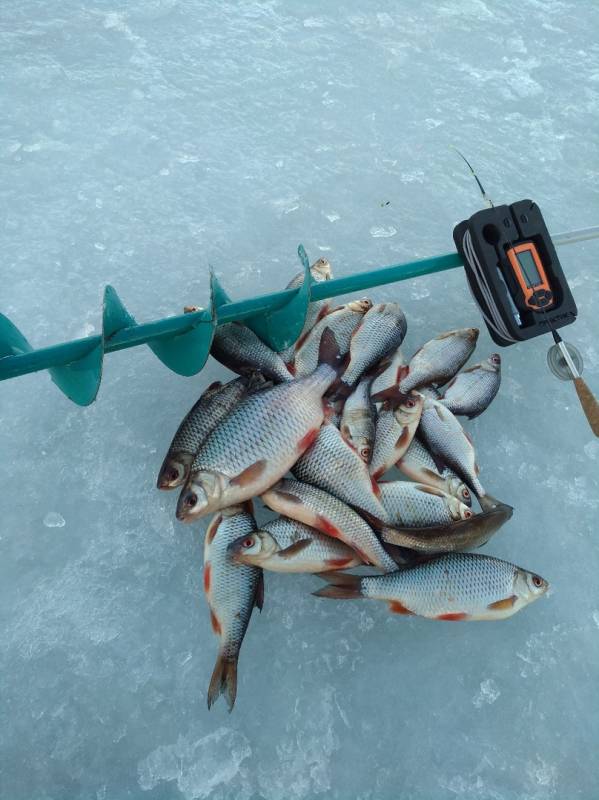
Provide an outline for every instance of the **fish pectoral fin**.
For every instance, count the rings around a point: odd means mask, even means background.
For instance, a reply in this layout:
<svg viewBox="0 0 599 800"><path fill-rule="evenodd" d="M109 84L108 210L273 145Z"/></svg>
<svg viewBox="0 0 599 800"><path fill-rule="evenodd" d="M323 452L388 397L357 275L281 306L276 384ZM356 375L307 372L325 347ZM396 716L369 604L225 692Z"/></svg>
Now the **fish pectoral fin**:
<svg viewBox="0 0 599 800"><path fill-rule="evenodd" d="M490 610L506 610L511 609L514 605L517 599L517 595L513 595L509 597L489 604L487 607Z"/></svg>
<svg viewBox="0 0 599 800"><path fill-rule="evenodd" d="M440 475L442 475L447 466L441 456L431 451L430 450L430 454Z"/></svg>
<svg viewBox="0 0 599 800"><path fill-rule="evenodd" d="M278 557L284 559L288 559L301 552L312 543L312 539L308 538L304 538L306 539L301 539L295 542L291 545L284 549L278 552Z"/></svg>
<svg viewBox="0 0 599 800"><path fill-rule="evenodd" d="M264 603L264 577L263 572L261 569L256 589L254 600L254 607L258 608L261 613Z"/></svg>
<svg viewBox="0 0 599 800"><path fill-rule="evenodd" d="M393 613L404 615L414 615L414 612L409 609L400 602L395 600L388 602L389 610Z"/></svg>
<svg viewBox="0 0 599 800"><path fill-rule="evenodd" d="M230 480L230 485L242 487L247 485L258 479L265 469L267 462L265 459L261 459L245 469L238 475Z"/></svg>

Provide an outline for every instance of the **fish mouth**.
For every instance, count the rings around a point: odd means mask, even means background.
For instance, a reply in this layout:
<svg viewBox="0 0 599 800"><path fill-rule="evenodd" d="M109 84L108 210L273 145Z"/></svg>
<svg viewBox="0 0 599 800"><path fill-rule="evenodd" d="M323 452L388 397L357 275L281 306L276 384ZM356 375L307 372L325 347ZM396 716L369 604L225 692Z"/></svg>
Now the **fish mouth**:
<svg viewBox="0 0 599 800"><path fill-rule="evenodd" d="M176 517L179 521L187 523L191 522L208 512L208 504L204 491L199 487L187 487L182 490L178 500L176 512Z"/></svg>
<svg viewBox="0 0 599 800"><path fill-rule="evenodd" d="M156 484L157 488L161 490L169 490L182 485L186 480L193 457L189 453L179 452L171 455L167 455L161 467Z"/></svg>

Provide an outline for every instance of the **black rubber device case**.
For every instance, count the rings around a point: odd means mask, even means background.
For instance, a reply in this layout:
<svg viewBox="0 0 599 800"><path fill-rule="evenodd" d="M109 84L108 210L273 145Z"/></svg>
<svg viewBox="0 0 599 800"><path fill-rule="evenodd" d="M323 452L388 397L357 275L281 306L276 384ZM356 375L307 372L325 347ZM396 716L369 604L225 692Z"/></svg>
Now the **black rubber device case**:
<svg viewBox="0 0 599 800"><path fill-rule="evenodd" d="M526 340L574 322L577 315L577 308L559 261L539 207L532 200L523 200L510 205L504 205L482 210L476 213L468 220L463 221L454 228L453 237L457 250L464 260L467 278L478 304L490 316L488 309L465 257L462 242L466 230L470 231L473 247L482 267L495 303L505 325L511 336L518 341ZM517 296L517 288L506 250L524 241L534 242L544 267L554 296L555 304L549 311L534 310L517 305L522 325L518 325L514 317L513 308L507 295L506 283L513 297ZM502 338L487 325L492 339L497 345L506 346L514 343Z"/></svg>

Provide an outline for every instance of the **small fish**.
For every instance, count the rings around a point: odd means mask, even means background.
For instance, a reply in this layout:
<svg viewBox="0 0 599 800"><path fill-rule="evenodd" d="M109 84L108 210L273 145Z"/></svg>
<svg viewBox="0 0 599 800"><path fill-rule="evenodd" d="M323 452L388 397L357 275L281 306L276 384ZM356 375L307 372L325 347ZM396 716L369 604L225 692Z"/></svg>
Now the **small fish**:
<svg viewBox="0 0 599 800"><path fill-rule="evenodd" d="M469 519L463 519L447 524L428 527L385 527L381 529L381 538L388 544L428 554L435 554L447 552L465 551L479 547L485 544L513 514L513 510L510 506L500 503L496 507L489 511L474 515Z"/></svg>
<svg viewBox="0 0 599 800"><path fill-rule="evenodd" d="M404 393L428 384L443 384L455 375L466 362L474 350L480 332L475 328L466 328L452 331L441 334L423 345L414 355L409 363L408 367L403 369L403 373L399 384L400 390Z"/></svg>
<svg viewBox="0 0 599 800"><path fill-rule="evenodd" d="M235 564L229 559L228 550L230 543L242 536L251 535L257 528L252 514L240 506L225 509L212 520L206 533L204 548L204 569L203 578L204 588L209 607L212 627L219 640L219 649L207 696L209 709L221 693L225 694L230 712L235 702L237 687L237 664L240 650L254 606L261 610L263 605L263 573L258 567Z"/></svg>
<svg viewBox="0 0 599 800"><path fill-rule="evenodd" d="M236 373L243 375L257 370L277 383L293 381L293 377L280 355L275 352L267 345L248 327L238 322L232 322L216 327L210 352L215 359Z"/></svg>
<svg viewBox="0 0 599 800"><path fill-rule="evenodd" d="M314 486L299 481L285 480L281 481L262 495L263 502L274 511L318 530L327 535L343 542L354 550L363 562L373 564L387 571L396 569L395 562L386 552L372 529L358 514L342 501L325 491Z"/></svg>
<svg viewBox="0 0 599 800"><path fill-rule="evenodd" d="M161 467L157 481L157 488L165 490L173 489L183 484L187 478L196 452L208 435L240 401L248 391L248 381L242 377L223 385L218 381L208 387L182 421L174 437Z"/></svg>
<svg viewBox="0 0 599 800"><path fill-rule="evenodd" d="M302 331L296 342L289 347L279 353L281 357L286 364L293 362L295 351L301 344L319 319L325 316L329 311L331 307L330 299L329 300L315 301L309 303ZM313 281L317 283L331 279L333 276L331 265L326 258L320 258L310 266L310 271ZM294 277L287 285L286 289L296 288L303 283L304 276L304 272L299 272Z"/></svg>
<svg viewBox="0 0 599 800"><path fill-rule="evenodd" d="M419 434L437 462L437 466L447 465L457 473L477 496L479 500L487 493L478 479L479 469L472 440L455 417L441 402L428 397L424 403L419 429Z"/></svg>
<svg viewBox="0 0 599 800"><path fill-rule="evenodd" d="M375 428L374 409L370 397L370 379L364 378L358 384L355 390L347 399L343 407L340 425L340 430L343 437L356 451L365 463L370 463L375 436Z"/></svg>
<svg viewBox="0 0 599 800"><path fill-rule="evenodd" d="M323 577L330 583L316 592L316 596L340 599L357 599L362 598L382 600L388 603L391 612L403 615L414 615L432 619L452 621L465 620L497 620L509 617L544 594L548 588L548 582L538 575L496 558L480 554L452 553L435 557L415 566L380 576L362 577L345 573L332 573Z"/></svg>
<svg viewBox="0 0 599 800"><path fill-rule="evenodd" d="M398 347L394 353L382 360L379 364L379 373L373 380L370 388L371 398L381 393L385 394L387 390L391 389L399 383L403 373L401 368L407 366L407 361L400 347ZM382 402L382 400L377 403L377 408Z"/></svg>
<svg viewBox="0 0 599 800"><path fill-rule="evenodd" d="M472 495L465 483L449 467L439 470L432 455L418 437L414 437L407 451L397 462L396 466L408 477L417 483L428 485L441 491L454 496L468 506L472 505Z"/></svg>
<svg viewBox="0 0 599 800"><path fill-rule="evenodd" d="M314 371L318 361L318 350L323 330L328 328L334 332L341 356L345 356L349 351L352 334L372 305L371 300L363 299L351 302L332 311L318 321L309 332L300 346L296 350L292 369L297 377L303 377Z"/></svg>
<svg viewBox="0 0 599 800"><path fill-rule="evenodd" d="M498 392L501 380L501 358L499 354L495 353L484 361L458 373L446 387L441 403L455 415L464 415L471 419L479 415L487 408Z"/></svg>
<svg viewBox="0 0 599 800"><path fill-rule="evenodd" d="M264 525L261 529L237 539L229 545L229 555L234 562L253 565L272 571L290 573L315 573L361 565L362 562L355 552L341 541L330 537L303 523L284 517L280 517Z"/></svg>
<svg viewBox="0 0 599 800"><path fill-rule="evenodd" d="M336 391L336 397L347 397L362 376L388 355L399 348L405 336L407 329L407 321L398 303L380 303L372 306L353 333L350 348L350 359L339 387Z"/></svg>
<svg viewBox="0 0 599 800"><path fill-rule="evenodd" d="M323 395L336 379L341 364L333 333L327 329L321 339L320 364L312 375L302 379L278 385L247 397L209 435L196 455L187 481L178 500L177 518L188 523L201 516L231 505L237 505L265 491L284 475L317 438L324 418Z"/></svg>
<svg viewBox="0 0 599 800"><path fill-rule="evenodd" d="M393 401L389 400L385 401L377 417L374 448L369 469L373 478L378 481L406 452L414 436L419 424L425 398L417 392L412 392L407 396L398 394L397 400Z"/></svg>
<svg viewBox="0 0 599 800"><path fill-rule="evenodd" d="M376 482L369 474L368 467L356 452L343 438L340 432L334 425L328 423L323 425L314 443L291 468L293 475L299 480L313 485L333 495L344 502L367 513L372 517L383 522L390 522L386 512L379 499L380 491Z"/></svg>
<svg viewBox="0 0 599 800"><path fill-rule="evenodd" d="M430 486L403 481L380 482L381 501L391 518L393 527L422 527L446 525L452 522L465 519L470 519L473 515L473 511L455 497Z"/></svg>

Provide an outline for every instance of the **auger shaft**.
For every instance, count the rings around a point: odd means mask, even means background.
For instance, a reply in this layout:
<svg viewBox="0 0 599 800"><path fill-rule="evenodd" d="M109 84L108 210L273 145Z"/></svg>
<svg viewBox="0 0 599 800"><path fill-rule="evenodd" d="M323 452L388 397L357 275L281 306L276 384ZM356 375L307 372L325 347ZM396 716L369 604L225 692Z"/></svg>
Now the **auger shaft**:
<svg viewBox="0 0 599 800"><path fill-rule="evenodd" d="M310 283L305 253L301 245L299 251L305 272L304 288L295 288L234 302L230 300L216 279L212 275L212 308L138 324L126 310L113 290L108 286L105 296L103 334L79 339L34 350L9 320L0 316L0 381L49 368L55 382L71 399L83 405L93 401L99 385L103 354L147 343L167 366L180 374L191 375L199 371L207 358L214 327L233 321L245 321L275 349L282 350L301 328L308 301L325 299L463 266L463 262L457 252L384 267L318 283ZM556 235L553 240L557 246L599 237L599 226ZM195 347L203 351L191 357L183 351ZM285 334L276 335L277 324L285 329ZM303 315L290 323L288 318L302 314L303 307Z"/></svg>

